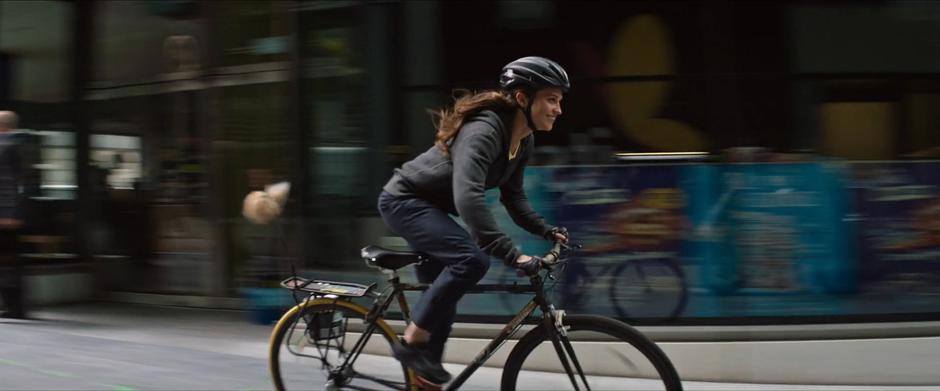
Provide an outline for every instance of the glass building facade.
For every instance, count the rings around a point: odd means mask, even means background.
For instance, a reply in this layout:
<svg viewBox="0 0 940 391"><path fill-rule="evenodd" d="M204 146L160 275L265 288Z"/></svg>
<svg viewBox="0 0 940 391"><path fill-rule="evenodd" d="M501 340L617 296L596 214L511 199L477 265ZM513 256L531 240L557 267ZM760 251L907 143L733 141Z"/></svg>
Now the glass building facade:
<svg viewBox="0 0 940 391"><path fill-rule="evenodd" d="M602 245L621 230L666 229L675 235L617 240L633 252L669 252L683 270L686 299L681 317L701 320L778 319L898 314L934 317L936 232L940 179L931 168L940 156L940 23L940 6L927 2L794 3L675 1L625 2L589 1L144 1L33 1L0 3L0 103L20 112L22 126L36 134L41 191L37 196L36 252L74 254L76 263L94 272L98 291L238 298L245 288L272 286L294 268L308 274L371 280L378 276L357 259L365 244L402 245L378 218L374 201L393 168L431 146L434 130L425 109L447 105L455 88L493 89L500 66L523 55L543 55L564 64L574 82L556 131L536 137L538 149L528 187L549 216L583 231L588 244ZM253 226L239 215L244 194L282 179L294 184L284 219L272 226ZM637 165L621 159L633 153L704 152L719 162ZM767 211L759 200L781 192L814 194L812 201L781 197L783 210ZM608 293L625 273L612 280L596 279L587 287L559 288ZM867 297L909 298L924 305L898 309ZM701 239L713 220L726 226L721 240ZM491 315L486 299L470 299L467 311ZM803 225L820 210L843 212L826 220ZM775 246L792 255L779 260L757 250ZM891 191L916 202L904 204L881 197ZM722 199L731 199L731 208L708 214ZM826 253L807 241L826 236ZM617 298L611 306L586 309L617 314ZM600 258L627 259L610 249ZM623 216L623 220L601 221L603 215ZM505 279L493 268L488 279ZM511 231L525 247L524 233ZM850 283L832 276L847 272Z"/></svg>

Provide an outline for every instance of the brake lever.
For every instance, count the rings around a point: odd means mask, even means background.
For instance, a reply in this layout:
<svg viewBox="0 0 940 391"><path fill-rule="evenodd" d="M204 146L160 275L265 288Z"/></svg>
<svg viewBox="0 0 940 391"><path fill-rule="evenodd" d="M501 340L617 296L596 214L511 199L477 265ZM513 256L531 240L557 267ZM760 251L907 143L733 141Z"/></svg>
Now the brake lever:
<svg viewBox="0 0 940 391"><path fill-rule="evenodd" d="M568 242L570 243L561 243L561 252L565 252L573 250L571 249L578 250L584 247L582 245L578 243L572 243Z"/></svg>

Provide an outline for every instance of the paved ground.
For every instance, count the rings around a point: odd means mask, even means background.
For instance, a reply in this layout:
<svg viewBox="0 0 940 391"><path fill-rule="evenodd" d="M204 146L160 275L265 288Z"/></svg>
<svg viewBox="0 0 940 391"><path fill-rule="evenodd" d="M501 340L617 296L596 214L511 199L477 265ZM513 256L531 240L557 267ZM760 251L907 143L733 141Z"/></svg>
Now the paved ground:
<svg viewBox="0 0 940 391"><path fill-rule="evenodd" d="M272 389L267 367L266 347L271 326L252 324L246 312L170 307L98 303L46 308L34 311L30 320L0 320L0 390L236 390L240 391ZM686 390L884 390L887 387L740 384L685 382ZM462 389L473 390L498 390L499 368L481 368ZM563 379L558 374L526 373L527 390L553 390ZM602 389L623 389L626 384L620 379L603 379ZM391 369L396 365L393 359L382 357L370 357L374 365ZM896 387L895 390L927 390L927 387ZM456 374L463 367L449 364L448 369ZM317 379L311 384L323 384Z"/></svg>

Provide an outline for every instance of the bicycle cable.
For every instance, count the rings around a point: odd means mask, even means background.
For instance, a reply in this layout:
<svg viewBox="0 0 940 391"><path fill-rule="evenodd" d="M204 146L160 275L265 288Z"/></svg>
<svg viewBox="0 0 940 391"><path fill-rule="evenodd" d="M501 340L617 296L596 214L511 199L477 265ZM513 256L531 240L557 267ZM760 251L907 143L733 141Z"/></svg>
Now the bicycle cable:
<svg viewBox="0 0 940 391"><path fill-rule="evenodd" d="M543 285L547 293L554 293L554 290L559 283L564 279L564 273L568 267L574 253L583 247L583 245L579 243L573 243L569 244L563 244L560 254L564 254L564 259L553 266L551 270L548 270L547 277L552 280L551 284L547 286Z"/></svg>

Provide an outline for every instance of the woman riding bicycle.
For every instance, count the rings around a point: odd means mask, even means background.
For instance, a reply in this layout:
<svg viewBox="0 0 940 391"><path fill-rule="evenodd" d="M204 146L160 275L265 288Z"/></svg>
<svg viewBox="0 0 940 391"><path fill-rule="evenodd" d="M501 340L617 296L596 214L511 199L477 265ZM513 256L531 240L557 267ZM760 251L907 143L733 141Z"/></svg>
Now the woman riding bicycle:
<svg viewBox="0 0 940 391"><path fill-rule="evenodd" d="M499 187L500 200L515 223L527 231L550 240L567 240L567 234L545 223L542 217L531 208L523 187L523 174L534 148L533 131L551 131L555 121L562 113L561 102L570 85L566 71L555 62L541 57L523 57L504 66L499 81L501 89L459 96L453 106L437 112L434 119L437 130L435 145L398 169L384 187L378 201L378 209L388 226L407 241L413 250L427 255L430 261L416 266L418 280L430 284L414 307L411 323L406 327L402 343L394 347L395 357L429 383L443 384L451 378L441 364L445 343L450 333L458 300L486 274L492 255L530 274L537 272L541 262L535 257L522 254L509 237L500 231L485 202L485 190ZM470 233L451 219L450 215L461 216Z"/></svg>

